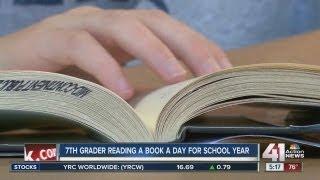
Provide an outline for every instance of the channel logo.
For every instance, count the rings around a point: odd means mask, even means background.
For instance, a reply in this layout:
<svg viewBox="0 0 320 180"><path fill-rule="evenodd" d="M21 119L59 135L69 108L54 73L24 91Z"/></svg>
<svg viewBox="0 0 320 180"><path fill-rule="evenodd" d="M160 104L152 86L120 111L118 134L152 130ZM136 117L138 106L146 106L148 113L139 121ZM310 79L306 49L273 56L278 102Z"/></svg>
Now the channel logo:
<svg viewBox="0 0 320 180"><path fill-rule="evenodd" d="M286 150L285 154L286 158L297 159L303 159L304 157L304 150L302 150L298 144L291 144L289 149Z"/></svg>
<svg viewBox="0 0 320 180"><path fill-rule="evenodd" d="M283 143L270 143L265 150L262 155L262 158L269 159L271 159L273 161L285 161L285 144Z"/></svg>
<svg viewBox="0 0 320 180"><path fill-rule="evenodd" d="M263 153L261 158L270 159L273 161L285 161L286 158L291 159L300 159L304 158L304 150L302 150L298 144L291 144L289 147L289 149L285 149L285 143L270 143Z"/></svg>
<svg viewBox="0 0 320 180"><path fill-rule="evenodd" d="M25 144L24 151L24 161L57 161L57 151L56 144Z"/></svg>
<svg viewBox="0 0 320 180"><path fill-rule="evenodd" d="M291 144L289 149L292 150L300 150L300 146L297 144Z"/></svg>

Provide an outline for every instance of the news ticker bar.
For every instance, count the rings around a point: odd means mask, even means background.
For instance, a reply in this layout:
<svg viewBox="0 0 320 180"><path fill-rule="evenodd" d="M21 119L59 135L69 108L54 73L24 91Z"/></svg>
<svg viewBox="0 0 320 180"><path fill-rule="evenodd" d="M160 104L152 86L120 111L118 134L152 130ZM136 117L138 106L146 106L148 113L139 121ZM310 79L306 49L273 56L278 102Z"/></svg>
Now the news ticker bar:
<svg viewBox="0 0 320 180"><path fill-rule="evenodd" d="M205 162L190 163L172 162L160 162L128 163L122 162L124 163L114 162L116 163L108 162L93 162L95 163L79 162L72 163L64 162L16 162L11 164L10 172L40 172L44 171L75 172L144 172L148 171L153 172L195 172L199 171L203 172L205 171L209 172L230 171L248 171L259 172L259 162L244 162L246 163L238 162L215 163Z"/></svg>
<svg viewBox="0 0 320 180"><path fill-rule="evenodd" d="M200 144L182 143L178 144L174 143L163 143L159 144L153 143L135 143L131 144L125 143L119 143L113 144L56 144L25 144L25 161L49 161L47 160L56 161L105 161L109 162L122 161L130 162L145 161L159 161L163 162L174 161L213 162L227 162L236 161L238 162L259 161L259 144Z"/></svg>

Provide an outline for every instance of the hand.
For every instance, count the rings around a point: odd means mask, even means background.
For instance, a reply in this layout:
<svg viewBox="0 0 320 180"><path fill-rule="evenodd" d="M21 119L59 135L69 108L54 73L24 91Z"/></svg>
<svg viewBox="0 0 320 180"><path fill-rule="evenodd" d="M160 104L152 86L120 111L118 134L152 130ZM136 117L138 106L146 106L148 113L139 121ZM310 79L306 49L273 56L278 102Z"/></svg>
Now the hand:
<svg viewBox="0 0 320 180"><path fill-rule="evenodd" d="M196 75L202 75L214 72L231 66L223 51L216 45L205 38L201 35L161 11L155 10L104 10L92 7L80 7L46 19L41 22L16 33L11 34L0 38L0 70L27 70L58 71L69 65L75 65L96 77L102 84L125 99L130 98L133 94L134 90L125 78L120 65L134 58L140 59L164 80L169 83L174 83L185 79L186 72L179 60L183 61Z"/></svg>

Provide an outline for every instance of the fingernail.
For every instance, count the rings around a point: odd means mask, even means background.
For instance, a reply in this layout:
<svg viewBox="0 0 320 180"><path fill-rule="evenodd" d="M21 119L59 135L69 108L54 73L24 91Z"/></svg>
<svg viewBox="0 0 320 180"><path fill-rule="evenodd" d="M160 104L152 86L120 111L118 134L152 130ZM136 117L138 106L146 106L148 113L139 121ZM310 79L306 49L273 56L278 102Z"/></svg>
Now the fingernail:
<svg viewBox="0 0 320 180"><path fill-rule="evenodd" d="M197 74L202 75L204 75L219 71L221 69L217 62L216 63L216 59L212 58L209 58L209 59L203 62L200 66L200 72Z"/></svg>
<svg viewBox="0 0 320 180"><path fill-rule="evenodd" d="M119 78L116 84L118 94L124 99L128 99L132 97L134 92L133 88L132 87L127 80L123 78Z"/></svg>
<svg viewBox="0 0 320 180"><path fill-rule="evenodd" d="M229 59L227 58L223 58L220 62L220 63L223 69L224 67L224 69L227 68L231 68L232 66L232 64L231 64Z"/></svg>
<svg viewBox="0 0 320 180"><path fill-rule="evenodd" d="M167 61L171 63L165 65L167 66L163 68L165 72L165 80L170 83L180 82L179 81L185 80L187 72L186 71L183 67L179 62L178 60L174 59L174 60Z"/></svg>

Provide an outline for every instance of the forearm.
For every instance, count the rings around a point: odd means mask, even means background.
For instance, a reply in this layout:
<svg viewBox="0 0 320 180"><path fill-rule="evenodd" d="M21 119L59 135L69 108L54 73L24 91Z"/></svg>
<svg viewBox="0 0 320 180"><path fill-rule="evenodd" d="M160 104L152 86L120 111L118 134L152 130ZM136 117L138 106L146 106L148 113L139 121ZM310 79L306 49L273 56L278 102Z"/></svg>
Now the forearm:
<svg viewBox="0 0 320 180"><path fill-rule="evenodd" d="M268 42L247 47L227 51L227 55L235 66L250 64L261 63L299 63L320 65L320 60L318 60L320 57L320 31L313 32L281 39ZM153 73L149 70L143 65L139 66L125 68L125 72L139 93L143 93L152 89L155 89L163 86L163 82Z"/></svg>
<svg viewBox="0 0 320 180"><path fill-rule="evenodd" d="M241 65L259 63L298 63L320 65L320 30L308 33L289 37L264 43L242 48L231 50L226 53L230 59L235 66Z"/></svg>
<svg viewBox="0 0 320 180"><path fill-rule="evenodd" d="M5 37L0 37L0 70L3 70L8 69L9 65L8 63L9 59L12 59L12 57L10 57L10 51L11 51L7 43L8 43Z"/></svg>

